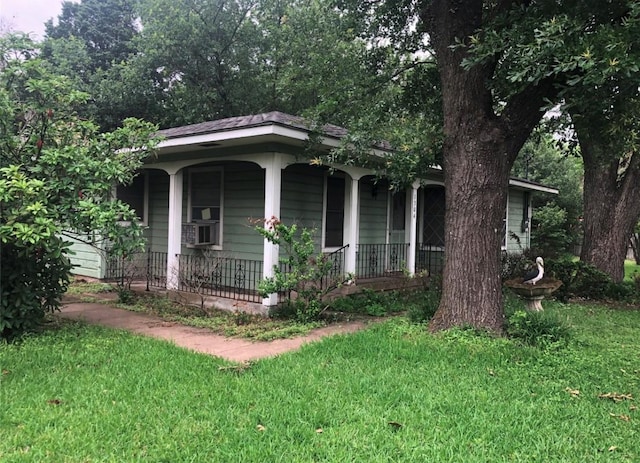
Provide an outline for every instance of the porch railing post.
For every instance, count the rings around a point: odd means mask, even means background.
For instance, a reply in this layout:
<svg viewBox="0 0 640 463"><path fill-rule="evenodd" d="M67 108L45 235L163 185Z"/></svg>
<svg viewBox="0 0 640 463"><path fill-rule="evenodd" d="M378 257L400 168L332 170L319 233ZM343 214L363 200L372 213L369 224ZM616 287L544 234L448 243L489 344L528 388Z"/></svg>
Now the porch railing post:
<svg viewBox="0 0 640 463"><path fill-rule="evenodd" d="M183 186L183 173L180 169L177 173L170 174L169 195L168 232L167 257L167 290L177 290L179 286L179 261L178 257L181 252L182 212Z"/></svg>
<svg viewBox="0 0 640 463"><path fill-rule="evenodd" d="M265 167L265 192L264 215L266 220L280 217L281 199L282 167L283 163L282 156L276 152ZM279 261L279 249L278 245L271 243L265 238L263 248L263 275L265 278L274 276L274 266L277 266ZM263 305L268 306L275 306L278 302L278 294L271 294L263 299Z"/></svg>

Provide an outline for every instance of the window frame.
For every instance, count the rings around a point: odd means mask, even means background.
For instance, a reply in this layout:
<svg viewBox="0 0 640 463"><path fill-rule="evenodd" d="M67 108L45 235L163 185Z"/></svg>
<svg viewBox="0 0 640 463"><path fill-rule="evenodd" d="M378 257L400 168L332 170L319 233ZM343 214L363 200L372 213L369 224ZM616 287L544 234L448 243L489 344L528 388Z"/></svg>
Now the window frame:
<svg viewBox="0 0 640 463"><path fill-rule="evenodd" d="M346 209L345 205L347 196L346 190L347 186L346 177L343 173L335 173L331 175L327 173L324 177L323 192L322 233L322 242L321 244L322 252L332 252L344 247L345 233L345 219ZM327 213L329 209L328 206L329 180L330 176L332 178L341 180L344 188L342 195L343 199L342 208L342 244L335 246L337 245L326 246L328 217Z"/></svg>
<svg viewBox="0 0 640 463"><path fill-rule="evenodd" d="M208 167L195 167L189 168L188 173L187 196L187 223L192 224L211 224L218 223L218 244L188 244L187 248L205 248L219 250L223 250L223 229L224 207L224 170L222 166L210 166ZM193 219L193 193L192 191L194 174L201 174L208 172L219 172L220 176L219 195L219 220L211 220Z"/></svg>
<svg viewBox="0 0 640 463"><path fill-rule="evenodd" d="M149 220L149 173L146 171L140 171L133 179L131 184L127 185L114 185L112 191L112 195L114 199L121 201L127 204L131 207L131 205L127 202L118 197L118 188L123 187L125 188L131 186L136 179L143 178L143 215L136 223L141 226L148 226ZM132 221L122 220L117 222L121 225L130 225Z"/></svg>

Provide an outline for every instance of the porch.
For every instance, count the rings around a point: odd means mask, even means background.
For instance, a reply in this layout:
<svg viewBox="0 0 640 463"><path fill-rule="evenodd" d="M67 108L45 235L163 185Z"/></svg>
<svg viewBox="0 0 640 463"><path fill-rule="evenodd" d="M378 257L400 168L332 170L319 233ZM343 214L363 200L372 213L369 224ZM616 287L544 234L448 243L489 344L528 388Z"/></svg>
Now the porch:
<svg viewBox="0 0 640 463"><path fill-rule="evenodd" d="M264 305L265 300L259 295L259 284L264 278L264 262L259 260L243 259L225 256L222 252L201 254L175 255L178 266L174 280L177 284L176 291L214 300L218 299ZM350 277L344 266L349 245L344 246L338 250L324 255L331 263L331 269L326 277L316 283L323 289L335 288L337 293L349 293L358 292L365 288L380 290L396 289L407 285L407 259L411 250L408 243L395 244L361 244L356 246L356 269L354 283L349 285L347 290L340 290L340 286ZM146 291L160 291L168 289L168 253L148 250L128 258L108 256L104 280L126 285L134 284L138 287L144 287ZM420 244L415 254L415 274L429 276L441 274L444 263L444 248L424 247ZM287 298L288 294L277 294L277 302L281 303ZM280 270L285 273L289 270L286 264L280 262Z"/></svg>

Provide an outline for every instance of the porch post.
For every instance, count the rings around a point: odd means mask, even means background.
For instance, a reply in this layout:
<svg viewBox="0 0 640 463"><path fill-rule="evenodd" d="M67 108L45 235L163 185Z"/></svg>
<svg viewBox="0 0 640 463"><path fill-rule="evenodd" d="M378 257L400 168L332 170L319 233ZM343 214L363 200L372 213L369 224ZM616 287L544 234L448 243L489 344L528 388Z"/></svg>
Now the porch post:
<svg viewBox="0 0 640 463"><path fill-rule="evenodd" d="M356 270L356 266L357 246L359 238L359 205L360 201L359 192L359 179L351 175L350 187L346 193L346 217L347 215L346 226L345 240L350 246L346 249L345 260L345 272L355 274Z"/></svg>
<svg viewBox="0 0 640 463"><path fill-rule="evenodd" d="M167 262L167 290L177 290L179 287L179 256L181 249L182 215L183 187L183 171L179 170L169 176L170 180L169 185L169 202L168 225Z"/></svg>
<svg viewBox="0 0 640 463"><path fill-rule="evenodd" d="M282 166L282 156L276 152L265 167L265 193L264 216L267 220L273 217L280 218L281 200ZM279 264L279 249L278 245L273 244L264 238L263 269L263 274L265 278L274 276L273 268ZM277 294L271 294L263 300L263 305L268 306L272 306L276 305L278 301Z"/></svg>
<svg viewBox="0 0 640 463"><path fill-rule="evenodd" d="M416 268L417 238L417 203L419 182L414 182L411 187L409 205L410 209L408 230L409 234L408 238L409 246L407 258L407 269L410 275L414 275Z"/></svg>

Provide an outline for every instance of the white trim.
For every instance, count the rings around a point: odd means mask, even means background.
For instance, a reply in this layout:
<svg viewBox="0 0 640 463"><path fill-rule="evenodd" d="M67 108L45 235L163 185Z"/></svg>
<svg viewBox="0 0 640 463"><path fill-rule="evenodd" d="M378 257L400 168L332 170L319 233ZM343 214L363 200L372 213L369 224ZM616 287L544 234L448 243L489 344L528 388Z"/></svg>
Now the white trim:
<svg viewBox="0 0 640 463"><path fill-rule="evenodd" d="M417 235L418 205L418 193L419 183L414 181L409 193L410 197L408 203L408 217L409 221L408 238L409 245L407 259L407 270L410 275L414 275L416 268Z"/></svg>
<svg viewBox="0 0 640 463"><path fill-rule="evenodd" d="M179 287L179 260L178 256L181 252L182 214L183 186L183 172L182 170L170 175L169 190L168 236L167 249L167 290L177 290Z"/></svg>
<svg viewBox="0 0 640 463"><path fill-rule="evenodd" d="M501 251L505 251L508 249L508 245L509 237L508 239L509 231L509 221L510 199L510 194L507 190L506 208L503 221L504 223L504 234L502 238Z"/></svg>
<svg viewBox="0 0 640 463"><path fill-rule="evenodd" d="M521 188L526 190L539 191L554 194L559 194L559 190L555 188L529 182L525 180L515 179L509 179L509 186Z"/></svg>
<svg viewBox="0 0 640 463"><path fill-rule="evenodd" d="M271 124L257 127L241 128L204 134L192 135L167 139L160 142L157 147L157 151L171 151L176 148L182 148L190 146L199 147L198 145L216 143L233 142L234 145L255 143L257 141L250 139L263 138L275 139L282 138L293 140L303 143L309 140L309 135L308 131L296 129L275 124ZM324 136L320 138L322 145L334 148L340 146L340 140L330 137Z"/></svg>
<svg viewBox="0 0 640 463"><path fill-rule="evenodd" d="M280 218L281 208L282 174L282 170L283 160L281 155L277 153L272 158L271 163L265 166L265 191L264 214L266 220L273 218ZM265 278L274 277L274 266L277 266L279 261L279 245L269 242L265 237L263 245L263 274ZM273 306L277 304L278 300L277 294L269 294L262 302L264 306Z"/></svg>
<svg viewBox="0 0 640 463"><path fill-rule="evenodd" d="M355 274L356 270L357 251L356 249L359 239L360 200L359 187L359 179L351 178L349 186L345 180L345 214L343 237L343 245L350 244L346 251L346 257L345 268L346 272Z"/></svg>

